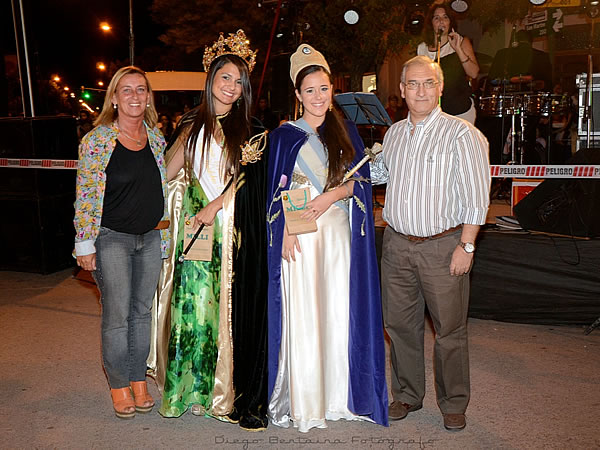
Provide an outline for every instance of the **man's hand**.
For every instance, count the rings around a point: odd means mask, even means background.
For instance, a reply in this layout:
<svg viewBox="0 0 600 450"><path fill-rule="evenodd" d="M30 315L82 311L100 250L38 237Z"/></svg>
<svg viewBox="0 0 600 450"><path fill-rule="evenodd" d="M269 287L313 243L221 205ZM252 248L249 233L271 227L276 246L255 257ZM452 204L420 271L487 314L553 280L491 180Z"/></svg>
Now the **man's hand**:
<svg viewBox="0 0 600 450"><path fill-rule="evenodd" d="M453 276L460 276L464 275L468 273L471 267L473 261L473 257L474 253L467 253L459 244L453 252L451 261L450 266L450 274Z"/></svg>

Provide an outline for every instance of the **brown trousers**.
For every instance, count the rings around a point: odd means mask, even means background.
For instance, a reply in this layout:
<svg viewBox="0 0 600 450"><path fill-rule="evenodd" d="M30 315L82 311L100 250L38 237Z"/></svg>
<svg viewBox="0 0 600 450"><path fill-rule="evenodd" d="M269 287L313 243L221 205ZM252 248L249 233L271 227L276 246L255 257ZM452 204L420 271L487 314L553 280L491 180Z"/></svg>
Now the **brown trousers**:
<svg viewBox="0 0 600 450"><path fill-rule="evenodd" d="M422 403L425 393L424 336L425 305L429 311L435 330L434 359L434 372L437 401L442 413L464 413L469 402L470 390L467 326L467 319L469 296L469 276L451 276L449 269L452 254L460 240L461 230L437 239L418 242L411 241L388 226L384 232L382 256L382 291L383 313L385 328L391 339L392 383L393 399L413 405Z"/></svg>

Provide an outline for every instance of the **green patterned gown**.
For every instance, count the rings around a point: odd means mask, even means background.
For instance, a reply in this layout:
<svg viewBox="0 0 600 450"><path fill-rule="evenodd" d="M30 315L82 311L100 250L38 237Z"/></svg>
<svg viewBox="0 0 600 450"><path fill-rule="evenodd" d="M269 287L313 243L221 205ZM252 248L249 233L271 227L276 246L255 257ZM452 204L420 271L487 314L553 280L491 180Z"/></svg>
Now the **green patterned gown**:
<svg viewBox="0 0 600 450"><path fill-rule="evenodd" d="M192 404L199 404L207 410L211 407L218 351L217 343L219 327L219 307L222 235L219 217L215 218L212 261L192 261L176 262L174 270L174 286L171 302L171 330L168 351L168 358L162 404L158 413L165 417L180 417ZM185 191L181 217L194 215L210 202L195 176L192 181ZM184 229L184 220L180 220L175 250L175 262L183 251Z"/></svg>

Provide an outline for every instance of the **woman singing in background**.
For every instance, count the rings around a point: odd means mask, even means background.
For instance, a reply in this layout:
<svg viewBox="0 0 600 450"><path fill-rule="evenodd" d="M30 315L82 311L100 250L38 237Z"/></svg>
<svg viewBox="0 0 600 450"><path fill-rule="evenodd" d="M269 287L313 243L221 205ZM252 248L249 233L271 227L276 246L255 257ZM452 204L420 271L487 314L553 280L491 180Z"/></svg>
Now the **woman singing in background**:
<svg viewBox="0 0 600 450"><path fill-rule="evenodd" d="M96 127L83 138L79 149L74 224L76 232L75 251L78 265L92 272L101 293L102 311L102 354L105 371L109 381L115 414L121 418L132 418L136 412L145 413L152 410L154 401L148 392L145 379L150 340L152 298L156 289L161 267L161 257L166 258L169 253L168 211L166 207L167 179L163 156L165 143L162 135L156 126L157 116L153 101L152 90L144 72L136 67L131 66L118 69L108 87L102 111L95 123Z"/></svg>
<svg viewBox="0 0 600 450"><path fill-rule="evenodd" d="M342 179L347 170L363 157L364 146L353 123L342 121L331 106L333 89L329 67L323 55L310 46L303 43L292 56L290 74L304 112L299 120L283 124L271 134L268 183L269 327L269 415L272 423L288 428L290 421L303 433L314 427L327 428L326 420L350 420L365 419L387 426L387 395L383 333L377 263L374 244L374 233L368 165L363 166L352 180L342 184ZM288 233L282 205L282 190L308 188L312 199L305 206L304 219L316 220L318 231L294 236Z"/></svg>
<svg viewBox="0 0 600 450"><path fill-rule="evenodd" d="M174 218L175 255L164 271L173 270L171 289L161 288L161 303L170 302L170 324L170 332L163 399L160 412L164 417L180 417L189 407L194 415L205 415L240 424L244 429L257 430L266 428L267 378L266 372L267 316L265 193L266 149L266 132L252 127L250 118L251 92L249 74L254 66L256 53L251 50L243 30L226 38L222 35L214 45L205 49L204 64L207 75L203 103L182 118L175 135L173 147L168 150L168 173L171 189L170 207ZM210 261L177 260L184 250L184 224L186 220L213 227L212 257Z"/></svg>
<svg viewBox="0 0 600 450"><path fill-rule="evenodd" d="M479 66L470 40L460 35L455 31L457 27L453 12L446 4L433 4L429 10L425 23L424 35L425 42L420 43L417 49L417 55L427 56L437 62L438 58L438 43L440 51L439 57L444 76L444 90L441 99L441 107L444 112L465 119L471 123L475 123L476 111L472 96L472 91L468 78L475 79L479 73Z"/></svg>

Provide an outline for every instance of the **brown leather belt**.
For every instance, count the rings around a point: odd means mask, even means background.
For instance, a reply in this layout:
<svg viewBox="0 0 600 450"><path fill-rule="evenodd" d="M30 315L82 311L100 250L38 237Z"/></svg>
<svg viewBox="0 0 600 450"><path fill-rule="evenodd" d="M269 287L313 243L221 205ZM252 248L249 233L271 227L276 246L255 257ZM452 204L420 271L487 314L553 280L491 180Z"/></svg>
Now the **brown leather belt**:
<svg viewBox="0 0 600 450"><path fill-rule="evenodd" d="M162 220L158 222L154 229L159 230L169 228L170 224L170 220Z"/></svg>
<svg viewBox="0 0 600 450"><path fill-rule="evenodd" d="M461 229L462 227L462 223L456 226L435 235L426 237L422 237L402 234L403 233L398 233L403 237L407 239L407 240L420 242L430 240L437 239L443 237Z"/></svg>

